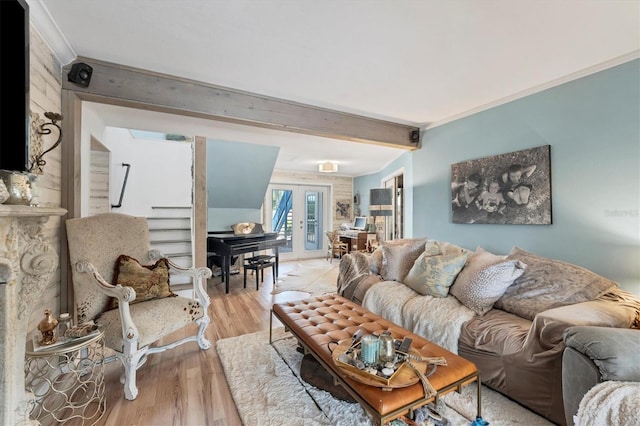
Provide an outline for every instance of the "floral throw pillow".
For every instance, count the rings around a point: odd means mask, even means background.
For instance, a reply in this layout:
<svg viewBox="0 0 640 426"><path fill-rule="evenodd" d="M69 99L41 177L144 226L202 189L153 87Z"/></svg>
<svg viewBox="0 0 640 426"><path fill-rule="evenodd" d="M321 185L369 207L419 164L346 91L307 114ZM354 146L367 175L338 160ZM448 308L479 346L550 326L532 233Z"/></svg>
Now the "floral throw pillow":
<svg viewBox="0 0 640 426"><path fill-rule="evenodd" d="M450 289L450 293L454 296L464 305L479 315L483 315L492 308L494 303L499 299L513 282L524 273L526 266L523 262L516 260L506 260L506 256L495 255L479 247L470 255L465 266L458 276Z"/></svg>
<svg viewBox="0 0 640 426"><path fill-rule="evenodd" d="M159 260L154 264L148 266L140 264L138 260L126 255L120 255L116 261L114 269L113 284L119 284L132 287L136 293L136 299L129 303L133 304L154 299L178 296L170 290L169 268L168 261L165 257ZM118 307L118 302L117 298L112 298L112 308Z"/></svg>
<svg viewBox="0 0 640 426"><path fill-rule="evenodd" d="M435 297L446 297L449 292L449 289L458 274L464 266L469 253L430 255L429 251L424 251L416 261L404 280L405 284L421 295L429 295Z"/></svg>

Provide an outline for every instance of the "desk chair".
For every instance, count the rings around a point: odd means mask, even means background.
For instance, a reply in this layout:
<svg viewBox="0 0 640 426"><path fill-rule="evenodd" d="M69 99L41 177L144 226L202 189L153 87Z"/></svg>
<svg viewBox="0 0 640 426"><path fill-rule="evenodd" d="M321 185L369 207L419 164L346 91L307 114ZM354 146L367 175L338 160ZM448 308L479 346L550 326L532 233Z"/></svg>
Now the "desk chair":
<svg viewBox="0 0 640 426"><path fill-rule="evenodd" d="M340 241L339 234L337 231L327 231L326 235L328 239L328 244L327 259L332 263L333 258L337 255L341 259L343 255L348 252L348 244L344 242Z"/></svg>

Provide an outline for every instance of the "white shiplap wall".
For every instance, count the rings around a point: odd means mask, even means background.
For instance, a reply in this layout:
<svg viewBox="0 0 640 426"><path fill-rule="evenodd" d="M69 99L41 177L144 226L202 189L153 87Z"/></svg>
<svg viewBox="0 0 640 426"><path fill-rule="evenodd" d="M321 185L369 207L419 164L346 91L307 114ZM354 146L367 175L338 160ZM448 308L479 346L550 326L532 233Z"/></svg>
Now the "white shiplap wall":
<svg viewBox="0 0 640 426"><path fill-rule="evenodd" d="M32 113L37 113L42 119L47 111L61 113L61 67L48 47L37 32L32 29L30 39L30 108ZM44 157L46 164L43 169L43 174L39 176L36 183L40 206L57 207L61 206L61 153L65 143L64 138L62 144ZM45 288L31 313L28 330L32 330L36 328L39 321L43 318L45 309L50 308L57 317L59 313L60 299L60 267L58 267ZM51 217L47 223L44 231L45 243L51 246L56 252L60 254L60 233L64 231L63 219L58 217ZM58 132L54 129L51 134L43 136L44 150L48 149L56 140Z"/></svg>

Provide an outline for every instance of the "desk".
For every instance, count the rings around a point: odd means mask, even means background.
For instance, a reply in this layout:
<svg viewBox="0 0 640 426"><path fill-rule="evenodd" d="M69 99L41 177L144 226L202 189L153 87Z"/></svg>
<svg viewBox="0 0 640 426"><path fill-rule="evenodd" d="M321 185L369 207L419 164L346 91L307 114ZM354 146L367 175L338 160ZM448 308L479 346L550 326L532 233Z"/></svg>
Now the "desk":
<svg viewBox="0 0 640 426"><path fill-rule="evenodd" d="M100 331L93 336L82 338L48 348L34 350L32 340L27 341L25 365L26 389L34 394L35 399L31 417L37 420L43 425L56 425L74 419L74 424L94 424L104 415L106 408L104 376L104 333Z"/></svg>
<svg viewBox="0 0 640 426"><path fill-rule="evenodd" d="M348 247L348 252L355 251L367 251L367 243L369 238L375 238L376 234L374 233L370 234L364 231L361 232L353 233L348 233L340 234L339 238L341 242L347 243Z"/></svg>

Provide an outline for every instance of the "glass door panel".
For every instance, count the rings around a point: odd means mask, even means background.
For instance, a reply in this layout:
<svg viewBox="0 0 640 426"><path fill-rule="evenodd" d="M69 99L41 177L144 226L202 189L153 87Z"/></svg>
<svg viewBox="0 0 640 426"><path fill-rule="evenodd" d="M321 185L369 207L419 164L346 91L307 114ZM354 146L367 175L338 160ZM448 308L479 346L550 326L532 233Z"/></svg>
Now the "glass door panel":
<svg viewBox="0 0 640 426"><path fill-rule="evenodd" d="M323 206L322 192L316 191L311 191L307 190L305 193L305 199L306 221L304 225L305 227L305 250L307 251L322 250L323 240L321 236L323 227L322 224L322 204Z"/></svg>
<svg viewBox="0 0 640 426"><path fill-rule="evenodd" d="M320 186L316 187L293 185L279 185L271 184L269 188L265 202L265 213L267 217L266 223L271 227L270 231L287 240L287 245L280 250L282 260L289 260L302 258L323 257L326 243L322 237L324 232L326 212L326 200L329 188Z"/></svg>
<svg viewBox="0 0 640 426"><path fill-rule="evenodd" d="M289 253L293 251L292 243L293 225L292 219L293 215L293 190L274 188L271 191L271 215L271 231L277 233L279 238L285 238L287 242L286 246L280 248L280 253Z"/></svg>

